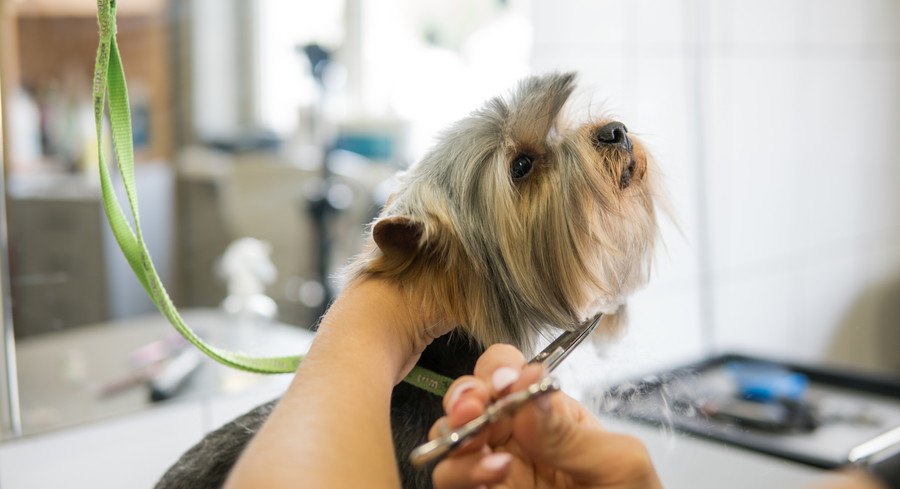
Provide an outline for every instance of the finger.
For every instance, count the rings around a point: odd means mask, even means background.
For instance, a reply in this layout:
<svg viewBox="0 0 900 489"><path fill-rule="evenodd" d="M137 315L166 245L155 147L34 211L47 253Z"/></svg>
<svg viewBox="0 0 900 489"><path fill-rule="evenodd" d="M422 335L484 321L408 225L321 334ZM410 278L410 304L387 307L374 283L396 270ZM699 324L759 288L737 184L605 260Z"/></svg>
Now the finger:
<svg viewBox="0 0 900 489"><path fill-rule="evenodd" d="M446 435L454 429L458 428L481 415L485 409L485 404L478 397L474 396L465 396L454 404L453 411L447 415L438 419L432 426L429 431L428 438L432 440L438 437ZM483 432L465 441L457 448L453 452L454 456L479 451L485 444L488 438L487 432ZM484 395L487 396L486 389Z"/></svg>
<svg viewBox="0 0 900 489"><path fill-rule="evenodd" d="M446 435L451 430L447 416L443 416L434 423L429 430L428 435L428 441L432 440L438 437Z"/></svg>
<svg viewBox="0 0 900 489"><path fill-rule="evenodd" d="M487 445L493 447L500 447L506 445L512 437L512 431L513 425L512 418L505 416L499 419L490 425L488 429L485 432Z"/></svg>
<svg viewBox="0 0 900 489"><path fill-rule="evenodd" d="M585 432L589 430L603 431L598 421L576 401L562 392L553 392L540 397L522 407L515 415L513 424L514 436L528 454L541 461L554 462L557 457L562 458L568 456L568 451L573 451L572 447L582 442Z"/></svg>
<svg viewBox="0 0 900 489"><path fill-rule="evenodd" d="M436 489L471 489L490 484L498 483L504 479L509 472L513 458L511 454L504 452L491 453L487 449L462 457L456 457L443 460L435 468L432 474L432 478Z"/></svg>
<svg viewBox="0 0 900 489"><path fill-rule="evenodd" d="M543 365L539 363L527 364L521 369L518 379L511 385L510 391L514 392L526 389L531 385L541 380L547 375L546 370Z"/></svg>
<svg viewBox="0 0 900 489"><path fill-rule="evenodd" d="M448 415L450 427L457 428L480 416L485 411L485 405L479 400L471 398L464 398L454 407L454 411ZM487 442L489 429L483 431L462 442L461 445L452 452L454 456L476 452L483 448Z"/></svg>
<svg viewBox="0 0 900 489"><path fill-rule="evenodd" d="M479 357L474 370L474 375L488 383L492 397L498 398L508 392L511 385L519 379L521 369L526 363L523 354L513 346L504 344L496 344L491 346Z"/></svg>
<svg viewBox="0 0 900 489"><path fill-rule="evenodd" d="M555 466L578 480L593 484L617 484L627 481L640 480L655 473L645 447L634 437L604 431L598 420L572 398L559 391L542 397L520 409L513 421L513 436L527 456L538 462Z"/></svg>
<svg viewBox="0 0 900 489"><path fill-rule="evenodd" d="M468 397L480 400L482 404L487 404L490 399L490 393L488 385L482 380L472 375L467 375L459 378L454 381L443 398L443 407L445 413L450 413L455 405L463 398Z"/></svg>
<svg viewBox="0 0 900 489"><path fill-rule="evenodd" d="M511 417L502 417L491 425L487 442L491 446L501 446L506 444L512 436L512 428L513 426ZM509 389L509 392L515 392L526 389L527 387L543 378L545 374L545 368L540 364L528 364L522 368L520 376Z"/></svg>

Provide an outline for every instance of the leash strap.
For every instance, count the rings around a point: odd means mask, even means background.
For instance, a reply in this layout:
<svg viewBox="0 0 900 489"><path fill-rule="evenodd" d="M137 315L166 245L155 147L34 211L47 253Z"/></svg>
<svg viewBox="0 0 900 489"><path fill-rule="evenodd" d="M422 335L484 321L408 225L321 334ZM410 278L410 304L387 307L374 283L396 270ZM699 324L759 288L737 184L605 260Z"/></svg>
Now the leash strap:
<svg viewBox="0 0 900 489"><path fill-rule="evenodd" d="M99 41L93 83L93 102L98 145L99 170L103 204L112 232L127 261L141 284L156 306L180 334L209 357L227 366L251 372L267 374L293 373L302 361L302 356L254 357L218 348L205 343L183 320L171 300L155 269L141 231L135 181L131 119L124 71L116 39L116 0L98 0ZM103 117L108 94L109 117L117 165L123 181L134 226L130 225L115 194L103 147ZM416 365L404 381L436 395L443 396L453 380Z"/></svg>

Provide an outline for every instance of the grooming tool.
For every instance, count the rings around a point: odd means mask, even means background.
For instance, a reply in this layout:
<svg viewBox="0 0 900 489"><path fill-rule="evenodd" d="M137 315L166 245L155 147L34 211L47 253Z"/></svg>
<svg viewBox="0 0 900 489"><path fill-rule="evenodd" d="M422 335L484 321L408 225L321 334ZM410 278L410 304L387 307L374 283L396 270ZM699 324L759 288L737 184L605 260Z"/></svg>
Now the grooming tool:
<svg viewBox="0 0 900 489"><path fill-rule="evenodd" d="M545 394L559 390L558 380L548 375L524 390L512 393L500 399L486 408L483 414L455 430L419 446L410 453L410 462L418 468L441 458L467 440L481 432L484 428L506 415L512 414L523 405ZM549 374L579 345L587 338L600 322L602 314L598 314L576 330L563 333L528 363L542 363Z"/></svg>
<svg viewBox="0 0 900 489"><path fill-rule="evenodd" d="M192 376L202 365L202 356L195 349L184 349L176 356L170 360L156 372L150 380L150 398L152 402L157 402L172 398L184 387Z"/></svg>
<svg viewBox="0 0 900 489"><path fill-rule="evenodd" d="M573 331L568 331L562 334L555 340L533 358L529 363L543 363L549 374L553 371L565 358L591 334L599 323L602 317L602 312L586 322L579 328Z"/></svg>
<svg viewBox="0 0 900 489"><path fill-rule="evenodd" d="M536 398L559 389L558 380L548 376L535 383L530 385L527 389L513 393L488 406L483 414L448 434L435 439L416 448L410 453L410 460L413 465L421 467L440 458L470 438L481 432L483 428L499 419L503 416L514 413L519 407Z"/></svg>

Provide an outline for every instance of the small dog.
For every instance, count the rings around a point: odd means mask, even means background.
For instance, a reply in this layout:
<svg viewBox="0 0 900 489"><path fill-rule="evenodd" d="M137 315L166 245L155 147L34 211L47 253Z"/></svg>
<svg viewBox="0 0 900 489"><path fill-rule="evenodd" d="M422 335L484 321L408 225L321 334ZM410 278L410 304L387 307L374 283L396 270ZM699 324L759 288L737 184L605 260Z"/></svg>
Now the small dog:
<svg viewBox="0 0 900 489"><path fill-rule="evenodd" d="M411 290L428 290L429 306L458 325L454 332L434 341L422 354L419 365L453 378L470 372L484 347L501 341L529 351L538 335L560 327L571 327L603 311L607 328L625 303L625 297L646 281L657 232L652 162L640 142L631 136L623 123L602 119L576 124L566 123L563 110L574 89L574 74L554 74L525 79L508 98L493 98L480 109L453 125L423 159L402 177L401 186L372 227L373 244L344 271L349 280L376 275L396 280ZM156 488L220 488L238 455L272 409L275 401L257 408L212 433L185 454L162 478ZM395 446L404 487L431 487L430 472L413 469L406 461L410 450L425 441L428 428L442 413L440 398L401 382L393 391L391 412Z"/></svg>

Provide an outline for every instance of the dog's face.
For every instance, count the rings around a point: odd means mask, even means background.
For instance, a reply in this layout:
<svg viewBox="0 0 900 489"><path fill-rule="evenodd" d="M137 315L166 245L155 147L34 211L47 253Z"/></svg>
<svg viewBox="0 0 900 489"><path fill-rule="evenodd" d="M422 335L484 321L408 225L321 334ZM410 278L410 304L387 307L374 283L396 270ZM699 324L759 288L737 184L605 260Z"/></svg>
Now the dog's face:
<svg viewBox="0 0 900 489"><path fill-rule="evenodd" d="M649 158L640 142L619 122L604 119L569 125L560 117L574 86L572 73L525 79L510 97L491 99L485 106L452 126L429 153L403 176L401 186L372 228L376 244L351 267L350 275L373 274L391 277L428 297L428 303L484 344L506 341L527 349L535 333L552 326L569 327L600 311L613 315L624 302L624 297L646 280L656 229Z"/></svg>

